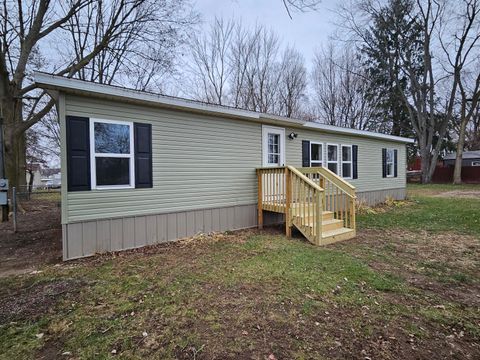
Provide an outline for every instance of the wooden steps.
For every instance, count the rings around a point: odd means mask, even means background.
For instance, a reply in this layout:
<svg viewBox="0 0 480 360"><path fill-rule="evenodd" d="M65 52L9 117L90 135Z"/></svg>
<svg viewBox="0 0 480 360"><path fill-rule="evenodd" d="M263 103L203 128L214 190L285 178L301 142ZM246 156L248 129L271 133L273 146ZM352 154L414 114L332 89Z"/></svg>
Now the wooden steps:
<svg viewBox="0 0 480 360"><path fill-rule="evenodd" d="M342 228L343 226L343 222L342 220L332 219L330 220L323 220L322 223L322 232L325 232Z"/></svg>
<svg viewBox="0 0 480 360"><path fill-rule="evenodd" d="M311 242L317 245L325 245L344 240L350 239L356 236L355 230L344 227L344 221L339 219L334 219L334 213L330 211L322 211L322 234L320 242L316 236L313 216L308 216L304 218L300 215L293 218L293 225Z"/></svg>
<svg viewBox="0 0 480 360"><path fill-rule="evenodd" d="M305 168L297 169L291 166L267 168L257 169L258 185L258 222L260 229L263 225L263 210L285 214L286 226L286 235L291 237L291 231L294 226L311 242L317 245L324 245L353 238L356 234L355 213L355 203L356 199L355 188L343 179L326 168Z"/></svg>
<svg viewBox="0 0 480 360"><path fill-rule="evenodd" d="M356 230L343 227L338 229L327 231L323 231L322 233L322 237L321 244L318 245L325 245L354 238L356 235Z"/></svg>

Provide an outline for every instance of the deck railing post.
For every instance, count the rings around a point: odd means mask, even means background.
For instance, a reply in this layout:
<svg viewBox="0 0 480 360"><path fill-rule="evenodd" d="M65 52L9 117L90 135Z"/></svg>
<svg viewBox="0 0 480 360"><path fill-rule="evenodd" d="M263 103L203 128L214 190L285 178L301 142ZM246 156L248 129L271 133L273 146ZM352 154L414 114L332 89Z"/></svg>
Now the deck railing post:
<svg viewBox="0 0 480 360"><path fill-rule="evenodd" d="M292 179L290 170L286 166L285 171L285 207L286 229L286 236L291 237L292 218L291 209L290 211L292 199Z"/></svg>
<svg viewBox="0 0 480 360"><path fill-rule="evenodd" d="M258 227L259 229L263 229L263 182L262 180L263 174L261 170L257 170L258 186Z"/></svg>
<svg viewBox="0 0 480 360"><path fill-rule="evenodd" d="M355 216L356 208L356 197L352 197L354 198L351 198L351 228L355 230L356 230L356 214Z"/></svg>
<svg viewBox="0 0 480 360"><path fill-rule="evenodd" d="M317 191L316 194L316 228L317 229L316 234L316 241L317 245L321 245L322 233L323 208L322 201L324 191Z"/></svg>

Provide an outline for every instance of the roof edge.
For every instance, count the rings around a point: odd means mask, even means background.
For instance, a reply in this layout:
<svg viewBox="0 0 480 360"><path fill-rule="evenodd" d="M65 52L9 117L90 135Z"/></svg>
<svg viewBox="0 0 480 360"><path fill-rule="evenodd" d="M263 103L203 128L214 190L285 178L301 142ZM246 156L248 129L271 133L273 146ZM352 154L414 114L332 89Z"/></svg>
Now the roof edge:
<svg viewBox="0 0 480 360"><path fill-rule="evenodd" d="M94 94L98 94L122 98L128 98L144 102L163 105L174 108L179 108L212 113L225 114L233 116L254 119L260 119L259 113L241 109L229 108L221 105L209 104L197 101L178 98L137 90L111 85L102 84L45 73L36 71L34 74L34 82L41 87L59 89L68 89L76 91L82 91Z"/></svg>
<svg viewBox="0 0 480 360"><path fill-rule="evenodd" d="M312 122L264 113L230 107L222 105L210 104L198 101L163 95L111 85L100 84L83 80L65 77L38 71L34 71L34 82L40 87L48 89L62 90L69 90L79 92L83 92L118 98L126 98L147 103L161 105L169 108L214 114L219 115L228 115L234 117L260 121L270 121L287 125L298 126L334 133L374 138L405 143L414 143L414 139L355 129L341 127Z"/></svg>
<svg viewBox="0 0 480 360"><path fill-rule="evenodd" d="M386 134L368 131L336 126L314 122L307 122L302 126L310 128L321 130L328 132L338 133L342 134L359 136L375 138L385 140L412 144L416 140L409 138L403 137Z"/></svg>

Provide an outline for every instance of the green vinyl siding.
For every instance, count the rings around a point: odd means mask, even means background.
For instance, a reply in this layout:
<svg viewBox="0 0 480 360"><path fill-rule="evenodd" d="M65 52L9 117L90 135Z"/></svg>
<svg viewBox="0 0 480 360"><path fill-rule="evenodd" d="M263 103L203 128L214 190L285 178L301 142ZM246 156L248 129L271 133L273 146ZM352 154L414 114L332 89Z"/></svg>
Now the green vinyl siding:
<svg viewBox="0 0 480 360"><path fill-rule="evenodd" d="M112 120L152 123L153 188L143 189L126 189L67 192L65 182L62 187L62 222L66 224L83 221L167 213L176 213L199 209L208 209L255 204L257 200L257 186L255 168L262 166L262 124L251 121L230 119L226 117L200 115L187 112L162 109L157 107L65 94L61 94L59 107L62 127L62 177L66 179L64 116L70 115ZM405 144L356 136L337 135L299 127L295 128L286 127L285 134L296 132L299 136L293 140L285 139L286 149L286 164L301 167L301 149L302 139L327 143L358 145L358 180L349 180L356 187L358 192L405 188ZM385 147L398 149L398 177L382 179L381 149Z"/></svg>
<svg viewBox="0 0 480 360"><path fill-rule="evenodd" d="M216 208L227 206L251 204L256 202L256 183L255 168L261 166L261 125L257 123L164 110L156 108L82 97L66 95L65 114L112 120L140 122L147 122L152 124L153 189L126 189L68 192L66 196L66 218L62 221L66 223L87 220L175 212L195 209Z"/></svg>
<svg viewBox="0 0 480 360"><path fill-rule="evenodd" d="M374 191L379 190L403 188L406 186L406 145L402 143L364 137L341 135L330 133L326 133L308 129L286 128L286 134L293 132L297 133L298 137L294 140L286 140L286 163L298 167L302 167L302 153L301 144L302 140L306 140L323 143L324 163L326 160L326 144L353 145L358 145L358 179L352 179L346 180L356 187L356 192ZM398 176L395 178L382 178L382 148L390 148L398 150Z"/></svg>

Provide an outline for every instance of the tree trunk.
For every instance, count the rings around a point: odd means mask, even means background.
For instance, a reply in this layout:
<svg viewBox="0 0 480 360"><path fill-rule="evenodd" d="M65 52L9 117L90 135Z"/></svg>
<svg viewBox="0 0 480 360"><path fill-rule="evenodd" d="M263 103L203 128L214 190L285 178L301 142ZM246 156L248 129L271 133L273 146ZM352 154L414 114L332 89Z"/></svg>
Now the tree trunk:
<svg viewBox="0 0 480 360"><path fill-rule="evenodd" d="M28 189L28 197L30 197L30 195L33 189L34 177L34 171L30 170L27 170L28 174L29 174Z"/></svg>
<svg viewBox="0 0 480 360"><path fill-rule="evenodd" d="M427 151L425 147L421 147L420 150L421 161L422 181L423 184L429 183L431 182L430 167L430 158L431 154Z"/></svg>
<svg viewBox="0 0 480 360"><path fill-rule="evenodd" d="M431 172L430 174L431 158L432 154L431 154L428 146L426 145L427 141L424 134L420 134L420 136L417 136L421 165L421 182L424 184L431 182Z"/></svg>
<svg viewBox="0 0 480 360"><path fill-rule="evenodd" d="M26 157L25 140L25 134L18 134L12 129L6 129L5 144L5 165L6 175L9 180L10 188L14 186L16 187L18 191L23 191L26 185L25 162Z"/></svg>
<svg viewBox="0 0 480 360"><path fill-rule="evenodd" d="M461 176L463 157L463 151L465 139L465 135L467 120L464 116L461 121L458 141L457 143L455 165L453 179L453 184L461 184L462 182Z"/></svg>
<svg viewBox="0 0 480 360"><path fill-rule="evenodd" d="M19 129L23 121L22 109L22 105L21 101L16 100L15 97L8 94L3 103L4 119L4 131L5 135L4 142L5 168L6 177L9 181L10 188L15 186L18 191L23 191L26 186L26 176L25 172L26 156L26 152L25 133Z"/></svg>

